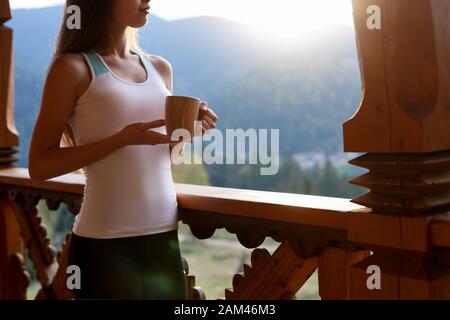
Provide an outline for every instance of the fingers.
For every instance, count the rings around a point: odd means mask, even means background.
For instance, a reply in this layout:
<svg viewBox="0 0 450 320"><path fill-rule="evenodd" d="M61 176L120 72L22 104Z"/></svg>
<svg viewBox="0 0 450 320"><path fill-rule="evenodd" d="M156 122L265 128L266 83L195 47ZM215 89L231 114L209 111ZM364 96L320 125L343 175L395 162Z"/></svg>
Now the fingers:
<svg viewBox="0 0 450 320"><path fill-rule="evenodd" d="M211 109L207 109L209 110L204 111L199 115L199 119L203 119L207 118L211 119L212 122L217 122L219 118Z"/></svg>
<svg viewBox="0 0 450 320"><path fill-rule="evenodd" d="M160 144L168 144L181 141L182 137L181 136L178 140L174 138L172 140L172 137L168 135L159 133L151 130L152 131L148 131L154 136L150 138L153 140L157 140L157 143Z"/></svg>
<svg viewBox="0 0 450 320"><path fill-rule="evenodd" d="M166 123L165 119L159 119L154 121L146 122L144 124L144 128L147 129L160 127L165 125Z"/></svg>
<svg viewBox="0 0 450 320"><path fill-rule="evenodd" d="M204 103L200 105L200 108L198 118L199 120L203 118L207 115L208 108L206 104L207 103Z"/></svg>
<svg viewBox="0 0 450 320"><path fill-rule="evenodd" d="M178 141L176 142L170 142L169 144L172 148L180 144L183 145L184 145L187 143L183 141Z"/></svg>
<svg viewBox="0 0 450 320"><path fill-rule="evenodd" d="M210 128L206 126L202 125L202 135L207 134L210 130L212 128Z"/></svg>
<svg viewBox="0 0 450 320"><path fill-rule="evenodd" d="M213 111L212 109L208 109L205 114L205 116L210 118L215 122L217 122L219 118Z"/></svg>
<svg viewBox="0 0 450 320"><path fill-rule="evenodd" d="M216 127L215 123L218 119L218 117L212 110L207 107L207 103L203 100L201 103L201 114L199 118L202 122L202 135L206 134L210 131L209 130Z"/></svg>
<svg viewBox="0 0 450 320"><path fill-rule="evenodd" d="M202 118L202 123L205 123L209 129L214 128L216 126L214 122L211 118L207 117L203 117L205 118Z"/></svg>
<svg viewBox="0 0 450 320"><path fill-rule="evenodd" d="M208 103L205 101L201 101L200 104L200 110L202 111L206 111L208 108Z"/></svg>
<svg viewBox="0 0 450 320"><path fill-rule="evenodd" d="M211 108L208 107L208 103L205 101L201 101L200 106L200 112L202 115L202 117L206 117L205 116L209 117L214 121L212 122L216 122L219 118L214 112Z"/></svg>
<svg viewBox="0 0 450 320"><path fill-rule="evenodd" d="M216 127L215 122L219 119L217 115L210 109L207 106L206 102L202 104L201 114L199 116L199 120L206 122L203 124L209 129Z"/></svg>

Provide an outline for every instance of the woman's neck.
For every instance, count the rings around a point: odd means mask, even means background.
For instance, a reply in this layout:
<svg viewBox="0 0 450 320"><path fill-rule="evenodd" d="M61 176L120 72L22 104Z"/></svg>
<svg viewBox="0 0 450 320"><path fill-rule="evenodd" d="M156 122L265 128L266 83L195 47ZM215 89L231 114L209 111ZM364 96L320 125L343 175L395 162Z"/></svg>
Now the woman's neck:
<svg viewBox="0 0 450 320"><path fill-rule="evenodd" d="M117 27L111 26L108 33L108 38L107 45L101 48L99 47L93 49L102 56L107 56L112 55L121 57L125 57L128 54L129 48L127 41L126 31L127 27Z"/></svg>

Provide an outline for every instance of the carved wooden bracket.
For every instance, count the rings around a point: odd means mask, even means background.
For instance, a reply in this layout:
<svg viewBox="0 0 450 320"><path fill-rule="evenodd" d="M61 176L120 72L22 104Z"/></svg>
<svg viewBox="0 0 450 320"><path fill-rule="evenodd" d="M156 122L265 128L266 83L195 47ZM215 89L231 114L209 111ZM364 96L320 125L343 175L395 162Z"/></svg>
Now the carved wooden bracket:
<svg viewBox="0 0 450 320"><path fill-rule="evenodd" d="M68 232L66 235L65 240L60 251L59 251L57 256L58 262L58 269L50 284L43 286L41 290L37 293L36 299L40 300L47 299L74 299L75 297L74 293L68 289L66 284L67 276L67 262L72 236L72 232Z"/></svg>
<svg viewBox="0 0 450 320"><path fill-rule="evenodd" d="M233 278L233 289L225 289L225 300L246 300L250 299L261 300L268 300L293 299L298 291L317 268L317 257L313 257L306 259L300 258L292 249L287 241L281 244L272 255L265 249L256 249L252 251L251 258L251 266L244 263L244 272L236 274Z"/></svg>
<svg viewBox="0 0 450 320"><path fill-rule="evenodd" d="M15 253L11 258L10 264L11 268L11 280L15 281L14 287L16 292L10 292L11 296L15 299L26 300L27 296L27 289L29 285L31 280L30 276L28 272L25 268L23 255L20 253Z"/></svg>
<svg viewBox="0 0 450 320"><path fill-rule="evenodd" d="M61 203L65 203L70 212L75 215L78 213L81 207L82 199L82 195L73 193L57 192L50 190L31 188L21 186L17 187L8 185L0 185L0 192L6 192L6 193L12 201L20 202L26 210L35 207L41 199L44 199L49 210L57 210Z"/></svg>
<svg viewBox="0 0 450 320"><path fill-rule="evenodd" d="M179 217L182 222L188 224L194 236L200 239L206 239L211 237L214 233L216 229L224 228L231 233L236 234L237 238L242 245L247 248L255 248L262 244L266 237L272 237L275 241L280 242L288 241L292 249L299 257L304 258L315 256L319 253L322 248L330 246L346 248L350 250L358 250L357 246L347 240L346 231L342 230L307 226L273 221L262 219L248 218L241 216L223 215L223 214L179 208Z"/></svg>
<svg viewBox="0 0 450 320"><path fill-rule="evenodd" d="M195 280L195 276L189 274L189 268L187 260L183 257L182 256L183 267L186 278L187 292L187 299L190 300L206 300L206 295L202 288L198 286L196 286Z"/></svg>
<svg viewBox="0 0 450 320"><path fill-rule="evenodd" d="M59 268L55 257L55 248L50 244L50 240L47 236L47 232L45 226L41 224L41 219L38 215L38 210L34 208L27 210L22 209L21 204L13 203L12 206L20 225L21 233L23 239L26 247L28 248L29 256L33 263L36 270L38 280L44 287L50 284L50 283Z"/></svg>

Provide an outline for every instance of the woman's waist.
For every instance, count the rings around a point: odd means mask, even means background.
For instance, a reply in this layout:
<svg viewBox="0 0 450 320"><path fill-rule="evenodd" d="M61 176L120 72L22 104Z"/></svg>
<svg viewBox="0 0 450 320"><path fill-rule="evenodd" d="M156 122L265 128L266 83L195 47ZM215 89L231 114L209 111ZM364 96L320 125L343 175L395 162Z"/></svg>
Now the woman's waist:
<svg viewBox="0 0 450 320"><path fill-rule="evenodd" d="M96 179L92 179L90 175L86 180L84 192L84 198L88 197L95 198L95 197L104 198L111 201L117 199L114 197L140 199L145 200L151 198L163 197L163 196L168 195L172 196L175 194L175 190L171 176L158 174L157 176L142 176L115 177L108 177Z"/></svg>
<svg viewBox="0 0 450 320"><path fill-rule="evenodd" d="M172 179L171 165L170 161L155 157L116 157L114 158L105 158L86 166L86 175L87 183L92 182L92 184L105 184L128 183L126 182L134 183L139 181L143 183L153 181L158 184L158 181L165 182Z"/></svg>
<svg viewBox="0 0 450 320"><path fill-rule="evenodd" d="M178 205L177 196L175 192L167 191L169 192L155 192L149 191L142 194L134 193L130 193L118 195L109 194L109 192L93 194L88 192L85 196L82 203L82 211L109 212L113 211L118 212L132 212L130 211L140 212L145 209L149 210L153 209L170 208Z"/></svg>

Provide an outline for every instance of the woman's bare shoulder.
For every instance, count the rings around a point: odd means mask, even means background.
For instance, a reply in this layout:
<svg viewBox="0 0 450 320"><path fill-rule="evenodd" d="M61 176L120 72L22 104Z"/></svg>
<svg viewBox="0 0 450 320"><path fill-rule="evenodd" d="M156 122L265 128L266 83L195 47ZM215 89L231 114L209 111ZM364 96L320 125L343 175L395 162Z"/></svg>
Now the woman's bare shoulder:
<svg viewBox="0 0 450 320"><path fill-rule="evenodd" d="M58 56L53 59L49 68L48 77L55 77L59 79L65 79L66 83L74 85L79 97L89 85L91 78L89 68L85 60L81 54L75 53L66 53Z"/></svg>
<svg viewBox="0 0 450 320"><path fill-rule="evenodd" d="M84 59L81 54L71 53L62 54L57 56L53 59L51 64L50 69L59 72L69 72L78 74L86 71Z"/></svg>
<svg viewBox="0 0 450 320"><path fill-rule="evenodd" d="M170 91L172 91L172 80L173 74L172 67L169 61L162 57L157 55L148 54L146 55L150 61L155 67L165 81L167 86Z"/></svg>
<svg viewBox="0 0 450 320"><path fill-rule="evenodd" d="M172 67L169 61L164 58L160 56L151 54L147 54L148 59L152 62L155 67L162 73L171 74L172 70Z"/></svg>

